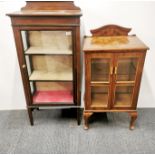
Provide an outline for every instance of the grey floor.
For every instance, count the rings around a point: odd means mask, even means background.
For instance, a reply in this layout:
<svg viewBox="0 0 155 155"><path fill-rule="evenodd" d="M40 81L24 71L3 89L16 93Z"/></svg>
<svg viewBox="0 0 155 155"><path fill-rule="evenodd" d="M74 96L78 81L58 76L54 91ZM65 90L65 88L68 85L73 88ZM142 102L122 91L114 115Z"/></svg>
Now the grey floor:
<svg viewBox="0 0 155 155"><path fill-rule="evenodd" d="M113 153L155 153L155 109L138 109L139 115L137 122L135 131L131 131L128 129L129 123L129 116L125 113L107 113L108 120L103 115L95 116L99 119L92 118L90 124L90 128L87 132L83 129L83 125L77 126L75 118L62 117L60 110L52 110L36 111L34 112L35 124L33 127L30 126L28 121L27 112L23 110L15 111L0 111L0 153L18 153L22 154L37 153L75 153Z"/></svg>

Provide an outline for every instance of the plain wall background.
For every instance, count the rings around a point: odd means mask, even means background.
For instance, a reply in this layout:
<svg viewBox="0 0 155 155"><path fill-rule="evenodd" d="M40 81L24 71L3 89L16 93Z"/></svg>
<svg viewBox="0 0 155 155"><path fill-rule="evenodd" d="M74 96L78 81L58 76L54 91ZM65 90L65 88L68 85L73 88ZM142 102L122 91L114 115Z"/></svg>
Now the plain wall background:
<svg viewBox="0 0 155 155"><path fill-rule="evenodd" d="M155 24L154 16L155 14L155 1L120 1L116 0L111 1L107 0L76 0L75 3L77 6L81 7L83 13L83 17L81 19L82 35L90 35L89 30L108 24L117 24L126 27L131 27L132 29L131 34L136 34L146 45L150 47L150 50L148 51L145 63L139 98L138 103L138 107L155 107L155 73L154 69L155 65L155 30L154 32ZM20 0L21 1L0 1L0 110L13 109L25 109L26 105L23 91L21 78L16 52L12 30L11 25L10 18L5 15L7 13L18 10L25 5L25 2ZM84 87L82 84L82 102L83 98Z"/></svg>

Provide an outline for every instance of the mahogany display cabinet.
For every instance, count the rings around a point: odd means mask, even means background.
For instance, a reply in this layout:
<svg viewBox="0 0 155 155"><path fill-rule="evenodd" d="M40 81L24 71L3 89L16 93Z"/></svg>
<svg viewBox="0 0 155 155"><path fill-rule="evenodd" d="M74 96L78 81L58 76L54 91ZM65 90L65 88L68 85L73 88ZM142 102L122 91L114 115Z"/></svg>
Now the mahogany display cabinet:
<svg viewBox="0 0 155 155"><path fill-rule="evenodd" d="M25 7L21 8L21 10L17 12L6 14L11 17L11 20L13 29L17 52L21 73L24 89L27 107L28 112L31 125L33 125L33 109L44 107L75 108L75 112L77 113L77 119L78 125L80 122L79 110L80 106L80 48L80 20L81 12L80 8L74 5L73 1L27 1Z"/></svg>
<svg viewBox="0 0 155 155"><path fill-rule="evenodd" d="M91 31L92 35L93 36L85 38L83 52L84 50L85 68L85 98L84 121L84 128L88 130L88 120L90 116L94 113L99 112L128 112L131 117L130 129L134 129L134 124L137 117L137 103L139 91L145 57L148 47L142 42L134 35L128 35L131 29L115 25L107 25L100 28Z"/></svg>

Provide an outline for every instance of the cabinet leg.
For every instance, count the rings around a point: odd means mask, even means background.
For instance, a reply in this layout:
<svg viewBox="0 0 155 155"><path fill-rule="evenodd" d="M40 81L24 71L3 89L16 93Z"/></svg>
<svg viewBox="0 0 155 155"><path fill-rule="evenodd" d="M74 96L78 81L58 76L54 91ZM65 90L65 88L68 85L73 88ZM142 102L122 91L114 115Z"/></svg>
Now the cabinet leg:
<svg viewBox="0 0 155 155"><path fill-rule="evenodd" d="M90 112L84 112L83 116L84 114L83 118L84 116L84 128L86 131L89 127L88 123L89 119L89 117L94 113Z"/></svg>
<svg viewBox="0 0 155 155"><path fill-rule="evenodd" d="M80 112L80 108L77 108L77 124L80 125L81 123L81 117Z"/></svg>
<svg viewBox="0 0 155 155"><path fill-rule="evenodd" d="M28 108L28 112L30 123L32 126L34 123L33 118L32 109L30 108Z"/></svg>
<svg viewBox="0 0 155 155"><path fill-rule="evenodd" d="M136 110L135 112L130 112L129 114L131 117L130 124L130 128L129 126L130 130L133 130L135 127L135 122L137 118L138 114Z"/></svg>

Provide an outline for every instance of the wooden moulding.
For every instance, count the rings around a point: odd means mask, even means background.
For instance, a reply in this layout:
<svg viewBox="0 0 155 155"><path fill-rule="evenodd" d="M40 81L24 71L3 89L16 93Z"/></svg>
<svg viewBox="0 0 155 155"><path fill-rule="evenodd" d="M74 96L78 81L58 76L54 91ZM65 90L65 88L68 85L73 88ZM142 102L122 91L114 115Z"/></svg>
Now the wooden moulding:
<svg viewBox="0 0 155 155"><path fill-rule="evenodd" d="M80 8L74 5L73 1L26 1L26 7L25 5L22 9L21 7L21 10L80 10Z"/></svg>
<svg viewBox="0 0 155 155"><path fill-rule="evenodd" d="M100 40L99 43L94 43L93 39L94 37L86 37L85 39L85 43L83 49L84 52L88 52L93 51L97 52L98 51L103 51L107 52L111 51L116 52L122 51L127 52L133 52L137 51L142 52L145 50L149 49L146 45L135 36L122 36L117 36L117 38L119 37L121 39L122 37L127 39L127 41L122 43L122 42L117 41L117 40L113 42L114 41L110 42L108 41L112 39L116 40L115 39L116 37L114 36L105 36L103 41L107 43L105 44L100 43ZM97 37L95 36L95 39L103 39L103 37L97 36ZM107 42L105 41L108 40Z"/></svg>
<svg viewBox="0 0 155 155"><path fill-rule="evenodd" d="M26 1L26 7L25 5L22 9L21 7L21 11L10 13L6 15L11 16L64 16L62 17L67 16L78 17L82 15L81 10L79 7L75 6L73 1Z"/></svg>

